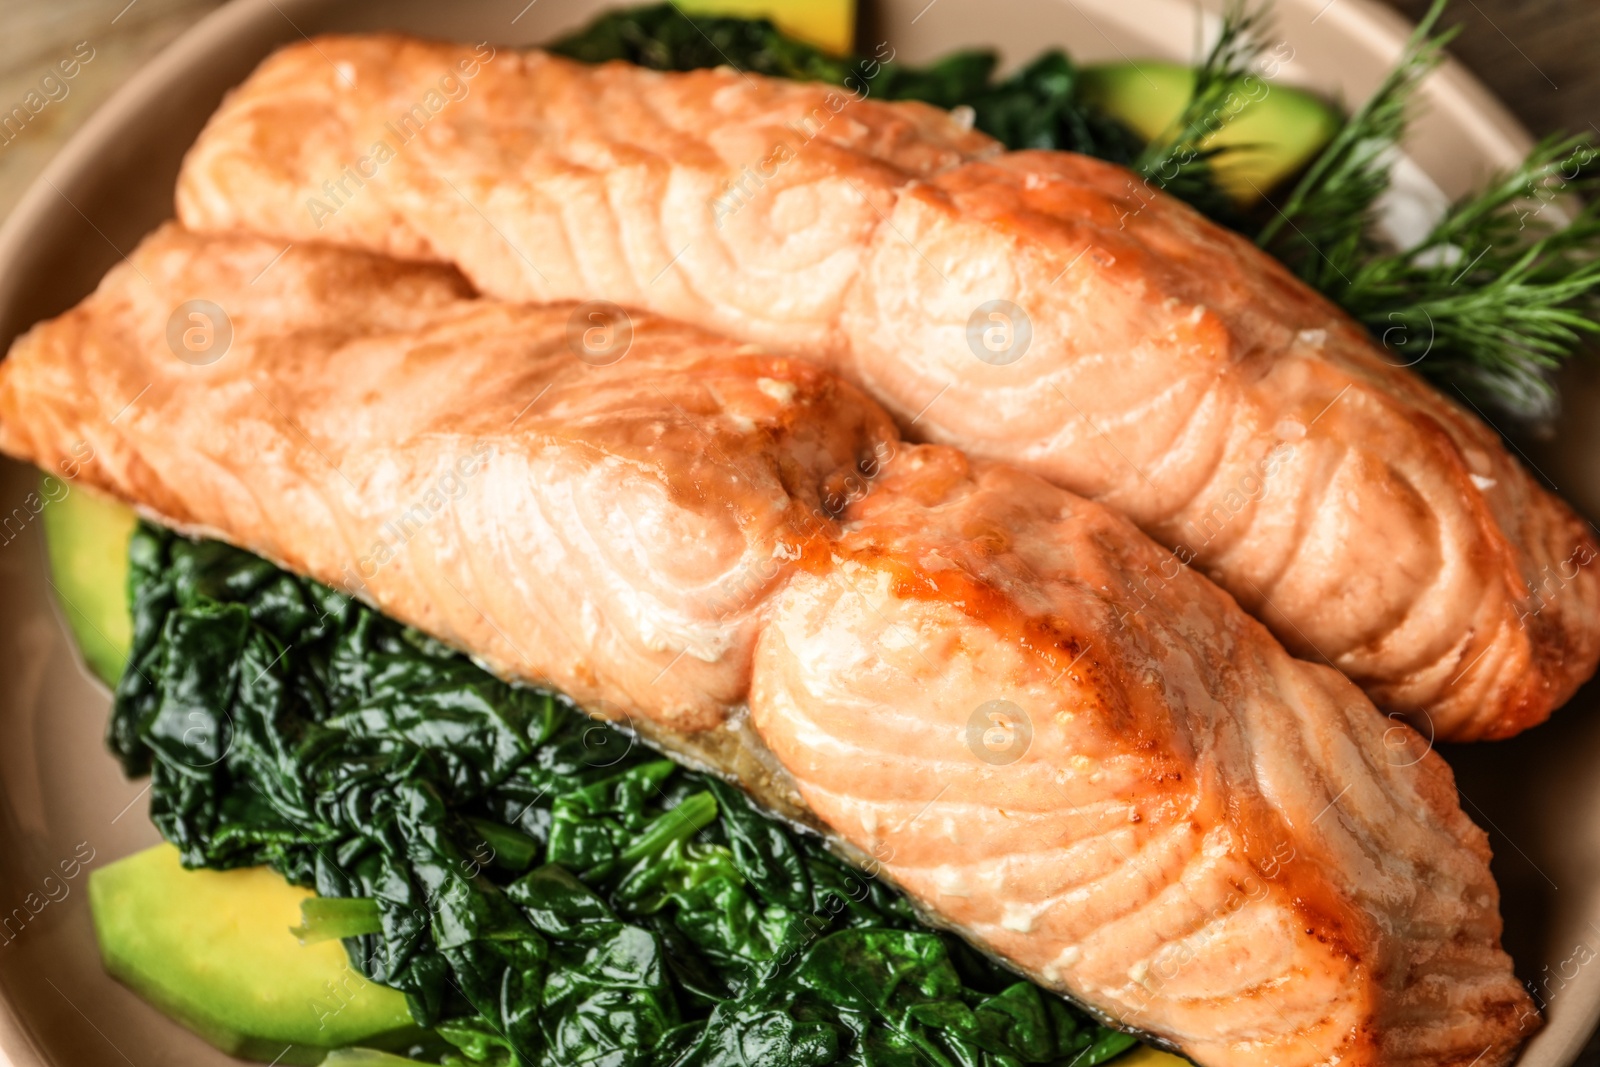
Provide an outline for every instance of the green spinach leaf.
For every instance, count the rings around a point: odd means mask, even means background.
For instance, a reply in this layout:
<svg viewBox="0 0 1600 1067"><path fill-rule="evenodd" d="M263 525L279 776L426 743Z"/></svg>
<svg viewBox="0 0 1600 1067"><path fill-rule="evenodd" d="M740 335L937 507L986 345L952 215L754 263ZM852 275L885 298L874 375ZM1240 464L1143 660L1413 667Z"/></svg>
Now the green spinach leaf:
<svg viewBox="0 0 1600 1067"><path fill-rule="evenodd" d="M130 546L134 639L132 663L118 689L109 739L131 773L150 773L153 818L190 866L268 865L321 895L306 911L306 937L340 937L363 974L406 992L414 1015L454 1048L445 1063L488 1066L789 1067L830 1064L1094 1067L1133 1045L1132 1037L1100 1028L1061 1000L1017 978L950 935L923 927L904 898L833 856L818 840L765 815L733 786L683 769L584 716L559 694L505 684L441 645L318 583L297 578L243 552L141 525Z"/></svg>
<svg viewBox="0 0 1600 1067"><path fill-rule="evenodd" d="M623 60L655 69L677 71L723 66L764 75L837 84L855 96L891 100L917 100L947 109L971 107L976 126L1013 149L1062 149L1076 151L1127 164L1145 147L1133 133L1111 117L1077 99L1077 69L1065 52L1050 50L1008 78L996 79L998 55L988 50L963 50L921 68L897 62L889 44L878 46L870 56L838 57L784 35L769 20L687 15L669 3L611 12L550 47L552 51L586 62Z"/></svg>

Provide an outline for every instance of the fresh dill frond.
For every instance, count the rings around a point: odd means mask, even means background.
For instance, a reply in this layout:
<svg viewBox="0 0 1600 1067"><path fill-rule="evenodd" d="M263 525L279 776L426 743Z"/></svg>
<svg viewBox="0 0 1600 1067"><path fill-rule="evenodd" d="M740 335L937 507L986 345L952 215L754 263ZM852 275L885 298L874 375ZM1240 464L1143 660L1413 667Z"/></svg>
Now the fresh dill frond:
<svg viewBox="0 0 1600 1067"><path fill-rule="evenodd" d="M1406 131L1415 87L1441 62L1445 45L1455 36L1455 28L1436 35L1434 30L1449 0L1436 0L1412 34L1398 63L1366 102L1352 114L1258 231L1257 242L1311 285L1338 300L1339 286L1378 250L1374 235L1376 202L1389 187L1398 144Z"/></svg>
<svg viewBox="0 0 1600 1067"><path fill-rule="evenodd" d="M1290 192L1270 208L1257 235L1258 244L1368 327L1393 359L1458 392L1474 404L1534 421L1550 417L1556 405L1549 372L1600 332L1600 212L1578 200L1597 186L1597 150L1586 137L1552 137L1540 143L1522 164L1449 207L1420 242L1402 249L1385 244L1378 224L1379 200L1389 188L1417 86L1440 62L1454 31L1436 32L1448 0L1435 0L1411 37L1398 65L1362 107L1354 112Z"/></svg>
<svg viewBox="0 0 1600 1067"><path fill-rule="evenodd" d="M1600 205L1576 203L1576 195L1599 185L1600 153L1586 137L1554 137L1539 143L1523 164L1451 207L1418 244L1402 251L1373 253L1354 266L1335 288L1337 301L1405 361L1433 379L1454 386L1475 402L1492 405L1526 419L1546 418L1553 412L1555 396L1547 374L1600 327Z"/></svg>
<svg viewBox="0 0 1600 1067"><path fill-rule="evenodd" d="M1238 210L1215 180L1214 163L1220 154L1229 150L1205 143L1245 107L1243 83L1266 47L1263 35L1268 24L1266 5L1250 9L1244 0L1232 0L1224 12L1217 39L1197 68L1192 96L1180 114L1163 134L1148 143L1132 164L1152 185L1193 205L1215 219L1236 222Z"/></svg>

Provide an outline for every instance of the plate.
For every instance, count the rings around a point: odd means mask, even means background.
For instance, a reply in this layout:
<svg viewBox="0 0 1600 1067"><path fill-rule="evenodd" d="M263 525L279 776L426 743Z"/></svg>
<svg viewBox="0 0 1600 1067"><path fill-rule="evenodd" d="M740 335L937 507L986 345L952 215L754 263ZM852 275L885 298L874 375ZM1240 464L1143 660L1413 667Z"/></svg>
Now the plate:
<svg viewBox="0 0 1600 1067"><path fill-rule="evenodd" d="M0 1055L17 1067L218 1067L231 1062L103 974L90 926L84 873L70 861L109 862L155 841L142 782L126 780L101 743L110 697L80 664L49 590L33 471L5 462L0 471L0 738ZM394 29L466 41L532 45L579 26L607 5L595 0L397 0L238 0L198 23L132 80L62 150L0 229L0 343L81 299L118 258L171 212L172 189L182 155L220 99L272 48L319 32ZM1464 809L1490 833L1506 919L1506 945L1547 1008L1547 1028L1528 1045L1521 1067L1565 1067L1573 1063L1600 1014L1600 909L1600 730L1597 687L1589 687L1546 725L1510 742L1444 750L1457 772ZM871 54L884 41L901 60L922 61L962 46L993 45L1013 64L1057 44L1086 62L1143 57L1190 58L1222 0L1045 0L870 0L858 47ZM1451 64L1428 82L1422 95L1423 116L1409 145L1395 226L1519 160L1531 142L1506 111L1460 68ZM1398 15L1367 0L1278 0L1272 42L1283 65L1278 77L1360 101L1400 54L1408 29ZM1566 413L1546 440L1518 445L1530 465L1588 515L1600 515L1600 374L1576 369L1563 376Z"/></svg>

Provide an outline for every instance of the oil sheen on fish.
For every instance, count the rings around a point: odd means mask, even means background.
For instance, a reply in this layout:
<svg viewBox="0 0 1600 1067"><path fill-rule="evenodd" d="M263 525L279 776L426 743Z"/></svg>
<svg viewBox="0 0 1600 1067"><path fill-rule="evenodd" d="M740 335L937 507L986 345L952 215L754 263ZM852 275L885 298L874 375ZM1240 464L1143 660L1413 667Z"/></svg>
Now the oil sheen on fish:
<svg viewBox="0 0 1600 1067"><path fill-rule="evenodd" d="M225 102L189 156L178 187L179 215L191 229L339 242L415 259L455 262L483 293L518 300L605 298L824 360L883 403L910 434L1021 467L1120 510L1154 538L1213 577L1298 655L1337 664L1384 708L1404 713L1425 735L1459 740L1508 736L1544 719L1592 673L1600 653L1600 585L1590 529L1528 475L1489 428L1407 370L1428 339L1392 353L1264 254L1123 169L1068 153L1010 152L937 109L720 69L667 75L620 64L589 67L547 55L374 37L328 37L280 50Z"/></svg>
<svg viewBox="0 0 1600 1067"><path fill-rule="evenodd" d="M1126 1025L1162 1036L1208 1067L1501 1067L1540 1022L1505 953L1486 837L1459 809L1450 771L1420 735L1386 717L1334 669L1294 659L1229 596L1111 510L1005 465L899 439L887 414L856 388L816 366L637 313L622 347L588 348L588 310L476 300L456 273L322 246L192 235L170 226L150 238L80 306L20 338L0 368L0 449L133 503L158 522L227 540L349 592L471 654L504 677L562 687L590 709L735 780L908 891L926 912L1037 980Z"/></svg>

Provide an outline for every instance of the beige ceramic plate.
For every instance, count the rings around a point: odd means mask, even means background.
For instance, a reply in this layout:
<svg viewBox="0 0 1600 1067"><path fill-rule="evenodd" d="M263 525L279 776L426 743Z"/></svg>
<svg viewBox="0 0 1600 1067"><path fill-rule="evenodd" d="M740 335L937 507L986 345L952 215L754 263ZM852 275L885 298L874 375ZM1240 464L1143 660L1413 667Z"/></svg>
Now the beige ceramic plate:
<svg viewBox="0 0 1600 1067"><path fill-rule="evenodd" d="M84 875L63 879L59 864L90 852L100 864L155 841L140 782L126 782L101 743L109 696L79 665L47 587L39 522L23 504L35 475L14 464L0 465L0 858L0 1055L20 1067L171 1067L231 1063L103 975L89 926ZM0 342L79 300L118 257L170 213L171 190L182 153L225 91L274 46L322 31L396 29L469 41L529 45L581 24L603 5L597 0L400 0L241 0L200 23L139 75L66 147L0 230ZM1573 1062L1600 1012L1600 966L1585 965L1600 954L1600 786L1600 728L1591 687L1547 725L1514 742L1451 751L1467 811L1490 832L1505 898L1506 942L1522 975L1542 988L1550 1022L1523 1057L1524 1067L1562 1067ZM1183 0L879 0L861 32L863 52L887 41L904 60L925 59L963 45L994 44L1015 62L1058 44L1083 60L1192 56L1197 12ZM1279 0L1277 34L1291 58L1279 76L1359 99L1372 88L1399 53L1407 28L1394 14L1364 0ZM1416 198L1462 192L1490 170L1510 164L1527 148L1527 137L1466 73L1450 67L1427 86L1428 113L1410 150ZM1530 462L1591 516L1600 509L1600 376L1571 375L1565 386L1569 414L1553 439L1527 450Z"/></svg>

